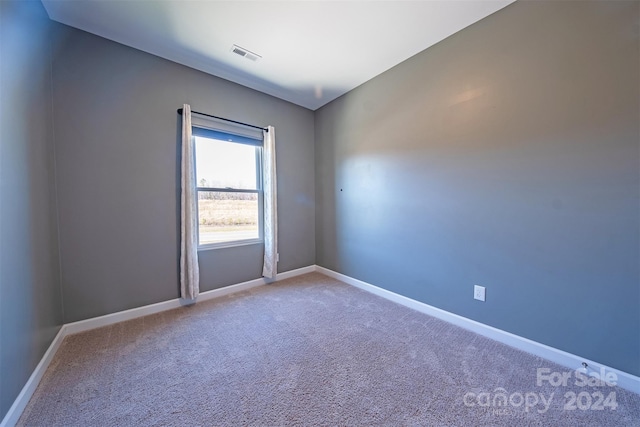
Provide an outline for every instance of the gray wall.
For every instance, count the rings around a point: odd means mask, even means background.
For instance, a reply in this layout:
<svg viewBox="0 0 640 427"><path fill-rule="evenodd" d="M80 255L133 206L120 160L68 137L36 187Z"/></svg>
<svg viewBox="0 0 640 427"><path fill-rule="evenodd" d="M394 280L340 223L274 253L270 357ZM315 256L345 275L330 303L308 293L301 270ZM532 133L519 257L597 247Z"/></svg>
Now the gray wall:
<svg viewBox="0 0 640 427"><path fill-rule="evenodd" d="M368 82L316 112L316 246L318 264L443 309L640 376L639 183L639 81L638 2L517 2L447 39ZM485 304L472 299L474 283L488 287Z"/></svg>
<svg viewBox="0 0 640 427"><path fill-rule="evenodd" d="M53 159L53 134L51 108L50 48L49 43L50 23L40 2L0 1L0 298L0 420L2 420L62 324L62 309L60 288Z"/></svg>
<svg viewBox="0 0 640 427"><path fill-rule="evenodd" d="M86 33L50 22L39 2L1 1L0 6L0 163L0 418L4 416L62 324L178 297L178 177L180 120L175 110L186 102L196 110L276 128L279 181L280 271L318 264L510 332L640 375L639 200L639 84L638 2L518 2L421 53L315 112ZM260 277L262 250L259 245L200 252L202 290L207 290ZM471 300L473 284L488 286L486 303Z"/></svg>
<svg viewBox="0 0 640 427"><path fill-rule="evenodd" d="M172 299L179 297L179 158L181 121L175 110L188 102L194 110L254 124L275 126L278 168L279 238L280 272L311 265L315 263L314 198L314 117L311 111L284 101L145 53L66 26L59 26L53 68L56 150L65 323ZM262 244L200 252L201 292L261 277L263 249Z"/></svg>

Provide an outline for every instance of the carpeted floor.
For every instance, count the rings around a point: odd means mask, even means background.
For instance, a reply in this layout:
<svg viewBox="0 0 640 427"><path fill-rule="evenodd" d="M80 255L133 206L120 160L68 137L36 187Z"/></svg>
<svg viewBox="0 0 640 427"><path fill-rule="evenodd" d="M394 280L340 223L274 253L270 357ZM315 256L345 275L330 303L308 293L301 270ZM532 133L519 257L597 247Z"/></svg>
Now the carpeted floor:
<svg viewBox="0 0 640 427"><path fill-rule="evenodd" d="M573 375L567 386L550 387L548 380L538 387L536 380L536 368L548 368L550 373L569 370L318 274L313 273L226 297L66 337L17 425L24 426L332 426L521 426L631 426L640 424L640 396L616 387L576 386ZM577 397L574 407L571 392Z"/></svg>

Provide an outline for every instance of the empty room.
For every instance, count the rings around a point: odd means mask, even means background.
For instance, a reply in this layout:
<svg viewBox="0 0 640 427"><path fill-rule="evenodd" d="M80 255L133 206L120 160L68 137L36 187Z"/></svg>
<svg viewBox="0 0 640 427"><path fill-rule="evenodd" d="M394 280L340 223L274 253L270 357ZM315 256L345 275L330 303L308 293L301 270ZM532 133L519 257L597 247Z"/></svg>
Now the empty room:
<svg viewBox="0 0 640 427"><path fill-rule="evenodd" d="M27 426L640 426L640 1L527 1L523 0L357 1L0 0L0 427Z"/></svg>

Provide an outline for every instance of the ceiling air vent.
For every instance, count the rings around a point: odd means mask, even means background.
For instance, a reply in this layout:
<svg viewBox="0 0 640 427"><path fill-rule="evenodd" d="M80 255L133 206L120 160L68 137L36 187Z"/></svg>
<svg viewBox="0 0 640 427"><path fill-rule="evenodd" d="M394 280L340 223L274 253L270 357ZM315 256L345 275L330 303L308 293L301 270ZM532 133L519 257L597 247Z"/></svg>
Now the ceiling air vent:
<svg viewBox="0 0 640 427"><path fill-rule="evenodd" d="M255 62L256 61L261 58L261 56L236 45L233 45L231 49L232 52L238 55Z"/></svg>

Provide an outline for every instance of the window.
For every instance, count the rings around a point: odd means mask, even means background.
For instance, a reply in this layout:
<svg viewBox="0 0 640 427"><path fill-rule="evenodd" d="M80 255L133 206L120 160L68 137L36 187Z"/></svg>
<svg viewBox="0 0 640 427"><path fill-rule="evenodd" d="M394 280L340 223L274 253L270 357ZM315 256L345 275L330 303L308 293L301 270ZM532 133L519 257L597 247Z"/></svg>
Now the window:
<svg viewBox="0 0 640 427"><path fill-rule="evenodd" d="M256 139L256 134L243 135L217 129L198 127L194 125L191 132L195 141L196 173L196 186L198 205L198 249L205 249L262 242L263 236L262 150L262 139Z"/></svg>

